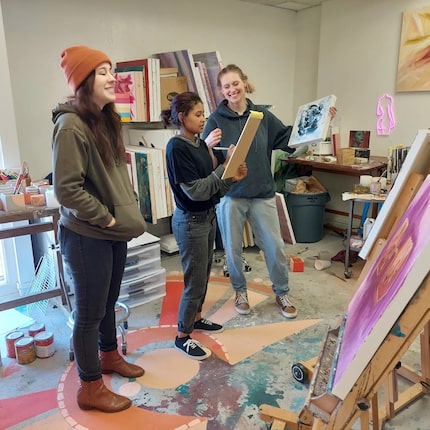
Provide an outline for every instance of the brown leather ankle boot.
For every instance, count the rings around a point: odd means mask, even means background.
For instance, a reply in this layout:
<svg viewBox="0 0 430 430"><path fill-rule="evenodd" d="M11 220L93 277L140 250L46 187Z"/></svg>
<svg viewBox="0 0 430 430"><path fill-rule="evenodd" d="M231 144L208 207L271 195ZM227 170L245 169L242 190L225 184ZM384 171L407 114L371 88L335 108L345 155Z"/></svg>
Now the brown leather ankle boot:
<svg viewBox="0 0 430 430"><path fill-rule="evenodd" d="M80 381L80 388L78 389L77 400L79 407L83 410L97 409L103 412L110 413L118 412L128 408L133 404L129 398L116 394L108 389L104 384L103 380L101 378L97 380L89 382L84 381Z"/></svg>
<svg viewBox="0 0 430 430"><path fill-rule="evenodd" d="M103 374L109 374L115 372L119 374L124 377L133 378L141 377L144 373L144 369L139 366L129 363L121 356L117 350L106 352L100 351L101 369Z"/></svg>

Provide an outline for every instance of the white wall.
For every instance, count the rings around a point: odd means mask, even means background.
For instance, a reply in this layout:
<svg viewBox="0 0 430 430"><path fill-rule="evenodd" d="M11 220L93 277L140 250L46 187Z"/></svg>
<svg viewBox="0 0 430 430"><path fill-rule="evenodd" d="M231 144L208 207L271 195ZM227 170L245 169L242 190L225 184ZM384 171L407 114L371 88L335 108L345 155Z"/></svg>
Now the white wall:
<svg viewBox="0 0 430 430"><path fill-rule="evenodd" d="M328 0L319 8L312 8L299 13L297 44L296 68L294 109L303 102L302 95L306 95L306 82L301 81L303 76L308 77L311 70L315 70L316 90L317 98L334 93L337 97L338 121L340 121L342 146L348 146L349 131L354 129L371 130L370 148L372 155L388 156L388 146L396 144L412 144L418 130L430 127L430 98L428 92L395 93L398 56L401 32L402 14L405 9L430 6L429 0ZM327 205L327 209L344 212L348 212L349 204L341 201L341 193L352 189L354 183L358 183L358 178L316 172L315 176L328 188L332 199ZM376 136L376 109L378 98L385 94L394 96L394 111L397 123L390 136ZM319 32L319 49L312 62L299 64L301 54L310 50L315 45L313 29L319 27L316 20L319 12L321 16ZM328 212L325 222L345 229L347 218ZM362 205L356 204L356 214L361 214Z"/></svg>
<svg viewBox="0 0 430 430"><path fill-rule="evenodd" d="M252 97L254 102L275 105L274 111L283 121L291 122L293 116L292 107L296 25L294 12L230 0L196 0L178 1L156 0L91 1L85 0L1 0L3 17L21 157L29 163L32 178L41 178L51 171L51 110L58 101L62 101L69 93L59 63L61 51L66 47L77 44L84 44L105 51L114 62L129 59L145 57L155 53L189 48L194 53L218 50L225 64L233 62L241 66L258 90Z"/></svg>
<svg viewBox="0 0 430 430"><path fill-rule="evenodd" d="M371 130L371 154L387 156L389 146L395 144L412 144L418 129L430 127L430 98L428 92L395 93L398 57L402 19L402 12L406 9L430 5L429 0L332 0L323 4L321 19L321 41L319 59L318 94L322 96L332 92L337 95L337 105L341 118L341 134L342 146L348 146L349 129ZM387 93L394 96L394 108L397 121L397 125L390 136L376 136L376 107L378 98Z"/></svg>

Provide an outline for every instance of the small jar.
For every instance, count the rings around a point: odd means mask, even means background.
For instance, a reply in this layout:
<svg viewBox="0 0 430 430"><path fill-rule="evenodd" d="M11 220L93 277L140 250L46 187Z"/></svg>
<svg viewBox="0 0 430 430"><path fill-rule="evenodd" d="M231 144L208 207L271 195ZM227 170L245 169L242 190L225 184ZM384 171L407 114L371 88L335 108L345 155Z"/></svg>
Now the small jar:
<svg viewBox="0 0 430 430"><path fill-rule="evenodd" d="M24 200L26 205L30 205L31 203L31 195L34 195L39 193L39 190L37 186L27 186L26 188L25 186L24 196Z"/></svg>
<svg viewBox="0 0 430 430"><path fill-rule="evenodd" d="M381 191L381 184L379 180L375 180L377 181L372 181L370 185L370 193L374 195L380 195Z"/></svg>

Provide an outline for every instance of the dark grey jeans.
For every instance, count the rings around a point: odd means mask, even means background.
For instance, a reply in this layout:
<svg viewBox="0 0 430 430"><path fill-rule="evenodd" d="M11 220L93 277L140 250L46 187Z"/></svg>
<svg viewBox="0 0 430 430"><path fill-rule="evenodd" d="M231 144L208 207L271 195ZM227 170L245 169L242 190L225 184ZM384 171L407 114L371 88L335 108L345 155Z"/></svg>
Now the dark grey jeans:
<svg viewBox="0 0 430 430"><path fill-rule="evenodd" d="M206 295L213 257L216 228L216 216L214 208L203 212L185 212L177 208L172 218L172 230L178 246L184 275L184 287L181 298L178 315L178 331L190 334L193 330L193 326L195 319L197 313L201 312Z"/></svg>
<svg viewBox="0 0 430 430"><path fill-rule="evenodd" d="M80 235L60 225L58 234L61 253L69 269L73 284L75 299L75 309L73 333L74 352L79 376L82 381L93 381L101 378L101 372L98 351L111 351L117 349L117 342L115 316L115 304L118 298L127 255L127 243L122 241L101 240Z"/></svg>

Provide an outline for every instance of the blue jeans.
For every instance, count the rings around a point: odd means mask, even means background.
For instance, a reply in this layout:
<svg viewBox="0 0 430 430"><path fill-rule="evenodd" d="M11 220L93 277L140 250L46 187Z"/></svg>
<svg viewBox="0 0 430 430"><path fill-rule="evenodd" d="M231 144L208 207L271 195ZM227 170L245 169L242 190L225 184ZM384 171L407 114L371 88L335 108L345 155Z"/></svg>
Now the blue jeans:
<svg viewBox="0 0 430 430"><path fill-rule="evenodd" d="M93 381L102 377L98 350L107 352L117 349L117 342L115 316L115 304L118 298L127 255L127 242L95 239L78 234L66 228L60 224L58 236L62 256L69 269L73 284L75 299L75 309L73 333L74 352L79 376L82 381Z"/></svg>
<svg viewBox="0 0 430 430"><path fill-rule="evenodd" d="M222 235L230 279L235 292L245 292L247 288L246 278L243 272L242 253L243 234L245 220L248 219L254 235L256 244L264 253L265 260L272 286L273 292L277 295L287 294L289 290L288 281L288 266L281 234L275 198L259 199L260 198L248 199L234 198L224 195L217 207L217 215L219 227Z"/></svg>
<svg viewBox="0 0 430 430"><path fill-rule="evenodd" d="M201 311L206 295L212 262L216 227L216 216L214 208L204 212L185 212L178 208L176 208L172 218L172 230L178 246L184 275L184 287L181 298L178 315L178 331L189 334L193 332L193 327L196 315Z"/></svg>

